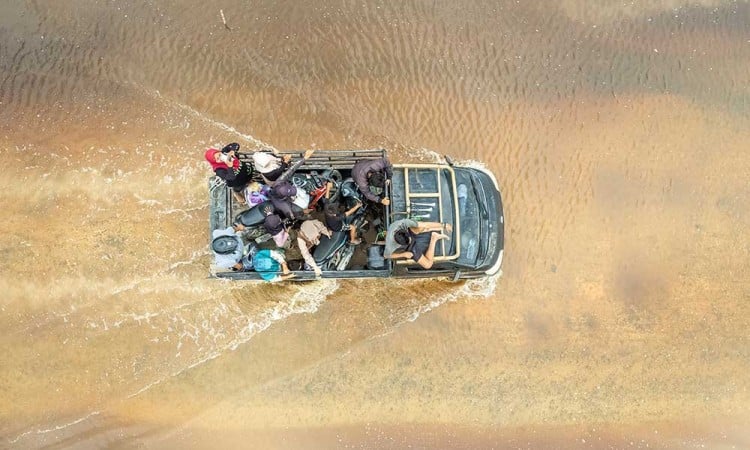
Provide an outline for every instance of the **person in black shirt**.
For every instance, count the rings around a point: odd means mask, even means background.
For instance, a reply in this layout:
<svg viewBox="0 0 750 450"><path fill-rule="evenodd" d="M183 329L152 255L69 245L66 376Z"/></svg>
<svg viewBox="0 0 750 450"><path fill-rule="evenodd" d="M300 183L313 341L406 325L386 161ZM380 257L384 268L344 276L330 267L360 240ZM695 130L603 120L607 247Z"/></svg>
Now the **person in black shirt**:
<svg viewBox="0 0 750 450"><path fill-rule="evenodd" d="M449 235L443 234L443 232L452 233L452 226L449 224L443 224L432 222L421 222L418 227L399 228L393 232L393 238L396 244L401 246L389 256L393 259L398 259L402 258L411 259L425 269L430 269L434 263L434 257L435 247L438 241L442 239L450 239Z"/></svg>
<svg viewBox="0 0 750 450"><path fill-rule="evenodd" d="M205 157L218 177L225 181L226 185L231 188L234 196L238 203L245 204L245 200L241 193L253 177L253 171L252 166L239 159L238 152L240 147L238 143L231 143L219 150L213 149L208 149L205 154Z"/></svg>
<svg viewBox="0 0 750 450"><path fill-rule="evenodd" d="M324 208L325 221L327 228L333 231L349 231L350 242L354 245L361 244L361 239L357 237L357 228L351 222L352 215L362 206L362 202L357 202L353 207L342 213L338 203L328 201L332 183L328 182L325 196L323 200Z"/></svg>

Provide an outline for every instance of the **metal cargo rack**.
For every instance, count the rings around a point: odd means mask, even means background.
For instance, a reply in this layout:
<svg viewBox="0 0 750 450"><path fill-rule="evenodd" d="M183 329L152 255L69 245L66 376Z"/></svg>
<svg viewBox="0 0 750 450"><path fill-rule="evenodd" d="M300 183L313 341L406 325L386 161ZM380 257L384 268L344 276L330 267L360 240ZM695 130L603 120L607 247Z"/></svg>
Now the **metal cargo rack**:
<svg viewBox="0 0 750 450"><path fill-rule="evenodd" d="M312 157L306 161L301 170L324 170L330 168L341 170L351 169L356 162L362 160L368 160L384 158L387 154L386 149L379 149L335 150L316 150ZM291 151L281 151L277 153L280 155L292 155L292 162L301 159L306 150L295 150ZM242 160L252 164L251 153L240 153L238 157Z"/></svg>

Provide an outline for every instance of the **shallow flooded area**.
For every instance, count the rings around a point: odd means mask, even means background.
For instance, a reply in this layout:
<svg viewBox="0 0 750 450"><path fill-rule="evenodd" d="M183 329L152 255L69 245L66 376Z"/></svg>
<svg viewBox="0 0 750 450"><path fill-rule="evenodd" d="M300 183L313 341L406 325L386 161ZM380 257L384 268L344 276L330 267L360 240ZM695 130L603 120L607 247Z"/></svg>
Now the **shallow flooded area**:
<svg viewBox="0 0 750 450"><path fill-rule="evenodd" d="M0 448L405 448L750 448L750 89L750 3L729 1L591 2L580 1L340 2L255 1L79 2L16 1L0 4L0 344ZM505 206L506 238L502 277L459 283L443 281L324 280L308 284L241 284L209 278L206 148L237 141L246 152L265 146L281 149L386 148L394 162L438 161L446 153L461 164L484 165L497 175Z"/></svg>

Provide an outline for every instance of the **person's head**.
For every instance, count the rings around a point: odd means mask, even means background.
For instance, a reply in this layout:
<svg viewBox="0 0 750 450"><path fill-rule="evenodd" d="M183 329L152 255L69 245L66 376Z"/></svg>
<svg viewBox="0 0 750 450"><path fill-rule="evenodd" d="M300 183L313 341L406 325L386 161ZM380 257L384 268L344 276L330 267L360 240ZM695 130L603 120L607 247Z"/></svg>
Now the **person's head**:
<svg viewBox="0 0 750 450"><path fill-rule="evenodd" d="M250 192L260 192L261 190L261 184L256 181L254 181L248 184L246 189Z"/></svg>
<svg viewBox="0 0 750 450"><path fill-rule="evenodd" d="M264 223L264 228L269 234L273 236L284 231L284 227L283 222L280 216L276 214L271 214L265 218Z"/></svg>
<svg viewBox="0 0 750 450"><path fill-rule="evenodd" d="M404 230L397 230L394 235L394 239L396 243L400 246L406 248L409 244L411 239L410 238L408 231Z"/></svg>
<svg viewBox="0 0 750 450"><path fill-rule="evenodd" d="M236 153L239 148L239 144L235 143L231 143L221 149L221 151L217 151L214 155L215 162L219 163L223 163L229 165L233 163L233 159L236 155Z"/></svg>
<svg viewBox="0 0 750 450"><path fill-rule="evenodd" d="M221 149L221 153L227 154L231 152L235 153L239 151L240 145L237 143L230 143Z"/></svg>
<svg viewBox="0 0 750 450"><path fill-rule="evenodd" d="M215 163L219 163L223 162L222 155L221 151L211 148L206 151L204 155L205 159L213 166Z"/></svg>
<svg viewBox="0 0 750 450"><path fill-rule="evenodd" d="M294 197L297 193L297 188L289 182L284 181L278 183L273 187L273 191L277 197L282 198L290 198Z"/></svg>
<svg viewBox="0 0 750 450"><path fill-rule="evenodd" d="M368 183L370 191L375 195L380 196L383 192L385 184L385 177L382 172L371 172L368 177Z"/></svg>
<svg viewBox="0 0 750 450"><path fill-rule="evenodd" d="M213 251L218 254L230 254L234 253L237 249L239 245L237 238L233 236L219 236L213 240L211 246Z"/></svg>
<svg viewBox="0 0 750 450"><path fill-rule="evenodd" d="M385 185L385 177L383 173L379 171L375 171L377 172L372 172L368 178L368 184L372 187L383 188Z"/></svg>
<svg viewBox="0 0 750 450"><path fill-rule="evenodd" d="M333 217L337 216L339 213L339 205L336 203L330 203L326 205L324 212L326 216Z"/></svg>

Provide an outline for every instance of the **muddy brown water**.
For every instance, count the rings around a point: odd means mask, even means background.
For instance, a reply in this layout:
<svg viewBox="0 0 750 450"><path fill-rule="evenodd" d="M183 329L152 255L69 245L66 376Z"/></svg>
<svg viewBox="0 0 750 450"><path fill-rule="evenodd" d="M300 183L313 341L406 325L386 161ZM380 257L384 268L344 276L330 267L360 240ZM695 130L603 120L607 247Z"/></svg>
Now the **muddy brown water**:
<svg viewBox="0 0 750 450"><path fill-rule="evenodd" d="M750 4L740 1L585 2L581 1L339 2L254 1L80 2L17 1L0 4L0 212L0 447L301 448L491 448L750 447L750 151ZM386 148L395 162L437 161L445 153L465 164L483 164L497 175L505 201L506 247L502 278L467 283L328 280L306 285L249 285L208 279L205 148L233 141L246 148Z"/></svg>

